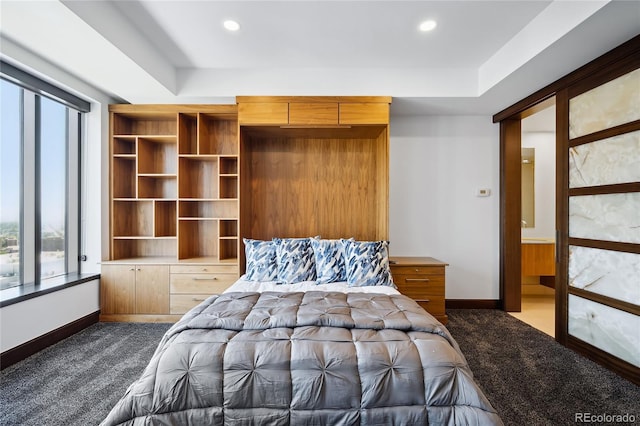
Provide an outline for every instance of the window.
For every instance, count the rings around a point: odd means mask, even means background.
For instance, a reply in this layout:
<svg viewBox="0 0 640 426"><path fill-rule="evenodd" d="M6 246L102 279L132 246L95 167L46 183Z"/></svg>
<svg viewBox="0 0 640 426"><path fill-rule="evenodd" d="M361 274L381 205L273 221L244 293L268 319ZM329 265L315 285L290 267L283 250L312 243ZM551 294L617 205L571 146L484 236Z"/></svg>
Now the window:
<svg viewBox="0 0 640 426"><path fill-rule="evenodd" d="M21 138L21 88L0 79L1 106L0 123L0 228L0 289L6 288L20 284L21 278L20 272L21 268L19 247L20 243L21 215L20 209L21 203Z"/></svg>
<svg viewBox="0 0 640 426"><path fill-rule="evenodd" d="M2 73L0 81L0 95L1 99L0 122L1 133L0 156L0 290L28 283L39 283L43 280L79 271L79 200L80 178L79 165L82 118L84 112L88 111L89 104L2 61Z"/></svg>

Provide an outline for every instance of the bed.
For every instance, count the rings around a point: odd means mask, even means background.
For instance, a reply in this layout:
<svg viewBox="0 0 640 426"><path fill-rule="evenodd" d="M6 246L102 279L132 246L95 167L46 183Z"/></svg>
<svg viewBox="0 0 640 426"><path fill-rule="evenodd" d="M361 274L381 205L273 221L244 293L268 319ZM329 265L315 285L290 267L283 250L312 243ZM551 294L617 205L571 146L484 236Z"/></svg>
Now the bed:
<svg viewBox="0 0 640 426"><path fill-rule="evenodd" d="M340 275L345 265L326 266L319 251L312 252L314 273L306 276L287 277L285 273L278 274L278 266L296 264L293 269L298 273L306 256L288 246L273 258L270 253L251 253L251 242L244 241L247 248L247 273L222 294L213 295L187 313L167 331L141 377L132 384L101 425L205 425L391 425L502 425L501 420L477 385L460 349L445 327L416 303L396 290L389 272L386 248L381 241L357 268L365 267L368 285L354 286L350 274ZM350 258L340 247L351 244L340 240L337 257L344 258L348 273ZM321 283L328 269L334 281ZM268 267L257 267L256 259Z"/></svg>

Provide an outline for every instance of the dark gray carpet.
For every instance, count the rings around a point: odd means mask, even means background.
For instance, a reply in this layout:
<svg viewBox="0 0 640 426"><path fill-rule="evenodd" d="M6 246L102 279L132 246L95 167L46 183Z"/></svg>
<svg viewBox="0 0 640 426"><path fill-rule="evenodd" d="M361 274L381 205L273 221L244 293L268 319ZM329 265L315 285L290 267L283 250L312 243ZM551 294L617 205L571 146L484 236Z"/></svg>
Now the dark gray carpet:
<svg viewBox="0 0 640 426"><path fill-rule="evenodd" d="M501 311L485 310L450 310L448 327L462 348L478 382L507 425L557 425L574 424L575 411L595 414L617 414L632 413L640 425L640 388L559 345L551 338ZM141 374L164 332L169 328L167 324L99 323L1 372L0 377L0 425L45 425L86 426L97 425L135 379Z"/></svg>
<svg viewBox="0 0 640 426"><path fill-rule="evenodd" d="M635 417L635 422L625 424L640 424L640 387L628 381L557 343L554 339L502 311L484 310L447 310L450 321L447 327L458 342L474 374L475 379L507 425L542 425L546 426L576 425L575 413L608 414L612 415L629 413Z"/></svg>
<svg viewBox="0 0 640 426"><path fill-rule="evenodd" d="M64 426L89 426L99 424L133 381L140 376L163 335L171 325L164 324L98 323L0 372L0 425L41 426L57 425Z"/></svg>

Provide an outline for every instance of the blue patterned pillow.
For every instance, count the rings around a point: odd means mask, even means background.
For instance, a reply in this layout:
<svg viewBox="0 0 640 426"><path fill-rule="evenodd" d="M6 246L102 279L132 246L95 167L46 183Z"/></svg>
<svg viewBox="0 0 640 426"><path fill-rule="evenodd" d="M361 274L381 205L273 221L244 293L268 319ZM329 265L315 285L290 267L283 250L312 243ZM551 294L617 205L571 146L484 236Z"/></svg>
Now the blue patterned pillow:
<svg viewBox="0 0 640 426"><path fill-rule="evenodd" d="M349 287L368 286L376 286L378 285L396 287L393 282L389 266L388 241L356 241L341 239L345 252L345 259L347 283Z"/></svg>
<svg viewBox="0 0 640 426"><path fill-rule="evenodd" d="M243 238L245 246L246 270L245 280L250 281L275 281L277 277L276 251L275 246L272 241L265 241Z"/></svg>
<svg viewBox="0 0 640 426"><path fill-rule="evenodd" d="M310 241L310 238L274 238L273 242L276 248L277 276L277 280L283 284L291 284L306 281L312 281L316 279L316 274L314 256Z"/></svg>
<svg viewBox="0 0 640 426"><path fill-rule="evenodd" d="M342 282L346 281L346 273L344 253L344 248L341 240L320 239L312 238L311 245L314 253L316 272L316 280L317 284L323 284L335 282Z"/></svg>

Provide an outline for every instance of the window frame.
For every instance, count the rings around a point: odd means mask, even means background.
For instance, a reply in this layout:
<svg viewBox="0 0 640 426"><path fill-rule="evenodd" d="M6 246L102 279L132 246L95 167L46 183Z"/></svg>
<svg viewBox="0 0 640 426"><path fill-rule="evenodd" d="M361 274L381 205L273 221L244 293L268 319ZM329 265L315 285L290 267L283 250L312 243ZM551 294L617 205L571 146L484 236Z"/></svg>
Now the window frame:
<svg viewBox="0 0 640 426"><path fill-rule="evenodd" d="M51 84L21 70L4 61L0 61L0 78L6 83L18 86L20 90L20 193L20 222L19 239L20 272L19 282L8 288L21 288L59 281L67 276L78 276L81 271L81 221L82 151L86 113L90 111L89 103ZM65 215L64 250L65 254L64 273L49 277L41 277L42 228L41 223L41 144L40 135L42 115L40 106L43 96L65 106L65 167L64 186L65 198L64 203Z"/></svg>

